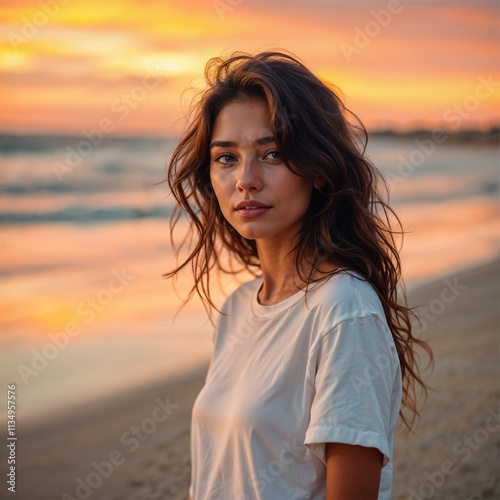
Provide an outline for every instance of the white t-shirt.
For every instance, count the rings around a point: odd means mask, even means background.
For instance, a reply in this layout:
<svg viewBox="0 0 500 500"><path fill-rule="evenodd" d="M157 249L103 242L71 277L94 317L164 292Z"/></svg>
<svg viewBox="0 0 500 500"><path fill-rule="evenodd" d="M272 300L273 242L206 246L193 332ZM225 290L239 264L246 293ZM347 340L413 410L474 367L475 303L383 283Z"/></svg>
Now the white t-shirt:
<svg viewBox="0 0 500 500"><path fill-rule="evenodd" d="M401 403L402 389L400 364L393 339L387 324L380 300L371 284L343 271L324 282L311 285L304 302L305 291L301 291L277 304L265 306L259 303L257 296L262 284L261 276L241 285L225 302L214 335L214 349L204 385L195 402L192 413L191 440L192 473L189 491L192 500L276 500L293 499L324 500L326 493L326 442L337 442L378 448L384 455L378 499L391 499L393 434Z"/></svg>

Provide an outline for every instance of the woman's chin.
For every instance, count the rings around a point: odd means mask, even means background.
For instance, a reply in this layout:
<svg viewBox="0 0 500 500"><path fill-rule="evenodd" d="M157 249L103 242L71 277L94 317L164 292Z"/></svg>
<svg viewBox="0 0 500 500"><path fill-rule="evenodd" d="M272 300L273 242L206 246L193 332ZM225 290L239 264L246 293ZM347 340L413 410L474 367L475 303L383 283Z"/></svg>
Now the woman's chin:
<svg viewBox="0 0 500 500"><path fill-rule="evenodd" d="M239 228L235 228L240 235L244 238L250 240L256 240L265 239L273 236L275 233L271 231L267 230L263 228L257 228L241 227Z"/></svg>

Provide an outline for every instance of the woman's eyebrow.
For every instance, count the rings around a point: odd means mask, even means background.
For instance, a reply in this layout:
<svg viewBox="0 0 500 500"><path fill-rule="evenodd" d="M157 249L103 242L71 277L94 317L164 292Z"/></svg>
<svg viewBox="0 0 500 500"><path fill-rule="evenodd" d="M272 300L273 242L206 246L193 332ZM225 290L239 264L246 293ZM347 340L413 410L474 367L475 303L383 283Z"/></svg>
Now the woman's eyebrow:
<svg viewBox="0 0 500 500"><path fill-rule="evenodd" d="M237 147L238 144L236 142L230 141L217 140L211 143L210 148L211 149L215 147ZM267 136L255 140L252 144L253 145L261 145L268 144L274 142L275 142L275 140L274 136Z"/></svg>

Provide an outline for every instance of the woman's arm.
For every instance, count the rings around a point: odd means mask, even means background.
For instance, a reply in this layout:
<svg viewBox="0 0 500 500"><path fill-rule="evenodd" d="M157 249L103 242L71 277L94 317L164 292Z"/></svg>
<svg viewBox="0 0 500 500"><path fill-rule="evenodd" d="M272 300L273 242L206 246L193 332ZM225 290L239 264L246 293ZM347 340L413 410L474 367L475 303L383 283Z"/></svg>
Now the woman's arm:
<svg viewBox="0 0 500 500"><path fill-rule="evenodd" d="M326 500L351 499L377 499L379 488L383 457L382 453L378 449L340 443L326 443L327 471L326 494Z"/></svg>

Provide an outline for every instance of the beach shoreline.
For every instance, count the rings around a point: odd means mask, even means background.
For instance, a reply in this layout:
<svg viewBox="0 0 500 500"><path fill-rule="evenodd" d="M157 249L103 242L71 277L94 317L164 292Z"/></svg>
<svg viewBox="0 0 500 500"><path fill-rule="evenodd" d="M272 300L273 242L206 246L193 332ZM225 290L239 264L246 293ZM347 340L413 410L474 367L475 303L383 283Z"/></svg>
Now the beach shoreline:
<svg viewBox="0 0 500 500"><path fill-rule="evenodd" d="M499 431L484 430L499 411L498 258L463 269L459 269L410 290L410 305L428 304L427 312L421 309L425 324L422 336L431 344L436 360L434 371L428 380L437 392L430 392L416 434L404 439L398 430L395 438L393 498L499 498ZM46 499L73 498L106 499L187 499L190 476L190 422L192 405L203 385L209 361L204 365L178 376L122 391L114 396L71 408L37 422L20 420L18 452L18 481L16 495L2 493L1 498ZM474 441L467 446L467 437Z"/></svg>

